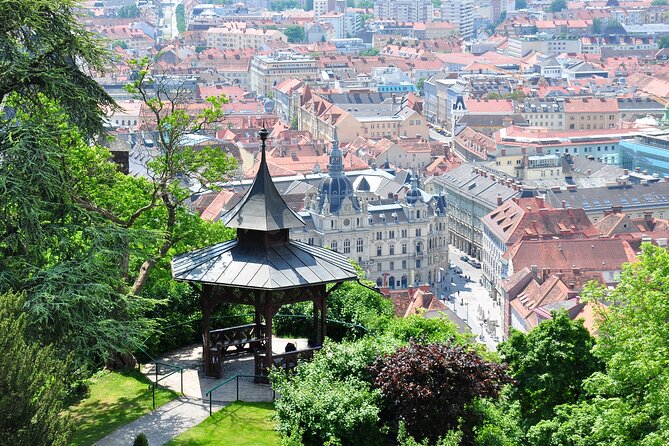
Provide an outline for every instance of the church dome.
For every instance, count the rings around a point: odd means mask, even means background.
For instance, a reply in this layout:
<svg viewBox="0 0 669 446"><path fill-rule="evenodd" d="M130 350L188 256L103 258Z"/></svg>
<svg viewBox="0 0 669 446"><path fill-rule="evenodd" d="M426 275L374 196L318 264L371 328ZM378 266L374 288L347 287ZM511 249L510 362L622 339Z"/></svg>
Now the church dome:
<svg viewBox="0 0 669 446"><path fill-rule="evenodd" d="M406 196L406 200L408 204L415 204L422 200L422 192L418 188L418 174L411 174L411 189L407 192Z"/></svg>
<svg viewBox="0 0 669 446"><path fill-rule="evenodd" d="M351 180L345 176L343 168L343 155L339 145L335 127L333 139L332 149L330 153L328 168L329 171L328 176L322 179L319 186L319 210L321 212L326 199L330 207L330 212L334 213L338 212L344 199L350 198L355 208L358 208L357 200L354 199L354 192Z"/></svg>

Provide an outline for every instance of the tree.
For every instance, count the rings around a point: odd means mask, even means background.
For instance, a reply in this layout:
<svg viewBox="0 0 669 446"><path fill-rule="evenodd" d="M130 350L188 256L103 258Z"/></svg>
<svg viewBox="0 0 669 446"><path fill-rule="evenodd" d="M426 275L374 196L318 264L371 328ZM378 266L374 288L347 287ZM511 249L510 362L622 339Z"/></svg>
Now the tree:
<svg viewBox="0 0 669 446"><path fill-rule="evenodd" d="M422 90L425 82L427 78L421 77L416 84L416 87L420 90Z"/></svg>
<svg viewBox="0 0 669 446"><path fill-rule="evenodd" d="M586 298L607 303L616 303L601 311L601 321L594 353L605 365L604 371L595 373L584 382L586 397L575 403L556 407L556 417L536 424L527 434L531 444L552 446L609 445L615 444L644 446L669 444L669 406L667 402L669 375L666 365L669 360L669 308L667 304L667 291L669 287L669 253L666 249L643 243L639 262L624 266L619 285L613 290L591 284L583 294Z"/></svg>
<svg viewBox="0 0 669 446"><path fill-rule="evenodd" d="M293 130L298 130L299 125L299 121L297 115L296 115L292 117L290 123L290 129Z"/></svg>
<svg viewBox="0 0 669 446"><path fill-rule="evenodd" d="M359 52L358 55L363 57L370 56L375 57L373 56L377 56L381 53L380 52L377 48L370 48Z"/></svg>
<svg viewBox="0 0 669 446"><path fill-rule="evenodd" d="M98 43L95 36L84 29L83 23L77 20L74 11L78 4L73 0L14 0L4 3L0 11L2 57L0 61L0 104L4 104L12 93L16 93L39 108L43 99L56 100L67 114L69 120L77 125L86 136L102 132L102 118L116 106L113 100L89 74L96 72L102 72L109 61L109 55Z"/></svg>
<svg viewBox="0 0 669 446"><path fill-rule="evenodd" d="M552 1L548 9L549 12L560 12L566 9L567 9L567 4L566 0L552 0Z"/></svg>
<svg viewBox="0 0 669 446"><path fill-rule="evenodd" d="M669 3L669 1L667 0L653 0L651 3L652 6L667 6Z"/></svg>
<svg viewBox="0 0 669 446"><path fill-rule="evenodd" d="M582 382L593 373L602 369L601 364L592 352L595 341L581 321L571 321L566 311L552 312L552 319L543 322L527 334L514 330L508 340L500 345L498 349L509 368L509 372L515 381L511 389L511 398L519 401L522 419L528 427L541 420L553 418L554 408L559 405L578 401L582 394Z"/></svg>
<svg viewBox="0 0 669 446"><path fill-rule="evenodd" d="M288 26L284 32L288 39L288 42L293 43L302 43L305 38L305 32L303 27L298 25L292 25Z"/></svg>
<svg viewBox="0 0 669 446"><path fill-rule="evenodd" d="M185 7L183 3L179 3L175 9L175 15L176 19L177 29L179 33L184 33L187 29L185 13Z"/></svg>
<svg viewBox="0 0 669 446"><path fill-rule="evenodd" d="M408 346L401 348L391 355L377 359L371 369L373 386L381 391L382 401L381 419L386 422L396 431L400 421L404 422L408 433L419 440L427 439L434 441L461 426L467 442L473 435L474 422L469 406L476 398L496 398L505 383L509 382L504 366L486 361L478 354L466 347L452 345L448 343L436 343L423 345L411 340Z"/></svg>
<svg viewBox="0 0 669 446"><path fill-rule="evenodd" d="M659 48L669 48L669 36L664 36L660 38L658 45Z"/></svg>
<svg viewBox="0 0 669 446"><path fill-rule="evenodd" d="M128 44L123 40L115 40L111 42L111 46L112 48L119 47L125 50L126 49L128 49Z"/></svg>
<svg viewBox="0 0 669 446"><path fill-rule="evenodd" d="M140 16L140 11L136 4L129 4L120 7L116 13L117 17L122 18L136 18Z"/></svg>
<svg viewBox="0 0 669 446"><path fill-rule="evenodd" d="M0 436L4 444L23 446L67 445L72 428L71 422L63 413L63 399L65 395L65 382L66 368L63 362L57 359L54 348L27 341L26 324L26 315L23 311L24 296L12 292L0 295L0 348L2 352L0 356L0 390Z"/></svg>
<svg viewBox="0 0 669 446"><path fill-rule="evenodd" d="M379 401L379 392L371 388L368 367L380 353L392 351L392 346L380 343L371 337L354 342L334 343L326 342L322 350L315 356L313 361L300 364L292 376L280 370L273 371L270 376L274 388L282 397L275 402L278 421L278 428L282 435L303 446L319 446L325 444L357 445L370 446L384 444L383 435L378 425Z"/></svg>
<svg viewBox="0 0 669 446"><path fill-rule="evenodd" d="M0 202L0 292L23 289L27 295L26 309L30 333L45 344L54 344L63 352L76 352L71 364L75 367L85 362L102 363L109 353L134 351L154 324L142 314L155 306L155 302L127 295L124 280L124 248L131 241L140 245L149 242L147 235L118 226L101 215L79 205L80 194L86 191L91 195L113 194L120 207L128 196L143 193L141 182L118 173L108 151L88 144L79 132L69 124L67 115L53 102L40 97L43 107L36 108L15 97L6 103L16 114L0 128L0 184L4 196ZM115 187L110 181L123 182Z"/></svg>
<svg viewBox="0 0 669 446"><path fill-rule="evenodd" d="M526 9L527 7L527 0L515 0L515 9L517 10Z"/></svg>
<svg viewBox="0 0 669 446"><path fill-rule="evenodd" d="M598 18L594 18L592 22L592 30L593 34L601 34L602 30L602 19Z"/></svg>

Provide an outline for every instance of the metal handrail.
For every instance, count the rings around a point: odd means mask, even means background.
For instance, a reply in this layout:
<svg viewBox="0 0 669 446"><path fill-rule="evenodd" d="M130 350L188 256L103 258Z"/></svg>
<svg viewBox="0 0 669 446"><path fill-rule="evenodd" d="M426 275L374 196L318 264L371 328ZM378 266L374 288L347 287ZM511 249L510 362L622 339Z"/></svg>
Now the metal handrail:
<svg viewBox="0 0 669 446"><path fill-rule="evenodd" d="M208 396L209 398L209 415L212 416L212 395L214 391L223 386L236 379L236 397L235 401L239 401L239 378L257 378L266 379L266 376L258 375L249 375L237 374L229 378L210 389L205 393L205 397ZM272 387L272 401L274 401L276 395L274 390Z"/></svg>
<svg viewBox="0 0 669 446"><path fill-rule="evenodd" d="M183 396L184 393L183 388L183 372L184 368L170 364L155 361L155 381L150 384L150 387L152 391L152 404L154 411L156 407L155 402L155 391L157 387L159 382L178 372L180 373L180 392ZM165 375L158 379L159 369L160 365L171 368L176 369Z"/></svg>

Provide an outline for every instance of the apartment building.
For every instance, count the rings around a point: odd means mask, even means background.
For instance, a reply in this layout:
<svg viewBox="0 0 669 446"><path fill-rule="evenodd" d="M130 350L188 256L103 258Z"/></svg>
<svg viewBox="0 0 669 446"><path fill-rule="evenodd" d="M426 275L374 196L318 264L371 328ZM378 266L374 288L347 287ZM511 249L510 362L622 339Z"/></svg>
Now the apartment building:
<svg viewBox="0 0 669 446"><path fill-rule="evenodd" d="M287 38L282 32L275 30L247 28L245 23L230 22L221 27L213 27L208 29L205 33L208 47L224 50L237 50L249 48L257 49L271 41L280 41L287 42Z"/></svg>
<svg viewBox="0 0 669 446"><path fill-rule="evenodd" d="M377 0L374 7L375 17L378 19L385 20L390 19L399 22L424 22L431 21L434 15L433 4L431 0Z"/></svg>
<svg viewBox="0 0 669 446"><path fill-rule="evenodd" d="M453 0L451 1L446 1L442 3L442 18L443 20L457 25L460 36L466 40L471 38L473 34L473 24L474 16L473 7L474 5L473 0Z"/></svg>
<svg viewBox="0 0 669 446"><path fill-rule="evenodd" d="M569 130L577 129L582 130L615 128L620 119L619 107L617 99L613 98L571 98L564 101L564 111L566 127Z"/></svg>
<svg viewBox="0 0 669 446"><path fill-rule="evenodd" d="M331 138L335 125L338 129L339 139L342 143L349 143L360 137L371 139L378 139L387 138L395 140L399 138L429 138L428 124L416 107L399 95L374 92L363 92L335 94L315 94L306 86L302 94L301 108L298 113L299 129L310 131L315 139L327 140Z"/></svg>
<svg viewBox="0 0 669 446"><path fill-rule="evenodd" d="M251 60L250 75L250 90L258 94L267 95L272 91L274 86L286 80L291 79L309 80L317 78L319 71L318 62L310 56L306 55L300 55L289 52L277 52L269 55L257 55Z"/></svg>

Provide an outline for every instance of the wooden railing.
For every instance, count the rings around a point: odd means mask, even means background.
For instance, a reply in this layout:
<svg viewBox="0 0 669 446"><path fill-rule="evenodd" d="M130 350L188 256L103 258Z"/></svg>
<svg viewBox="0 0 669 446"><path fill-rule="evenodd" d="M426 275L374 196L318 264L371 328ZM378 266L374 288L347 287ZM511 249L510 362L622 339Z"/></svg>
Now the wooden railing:
<svg viewBox="0 0 669 446"><path fill-rule="evenodd" d="M209 331L210 348L219 351L221 355L228 353L232 353L242 351L252 351L264 345L265 339L265 329L264 325L249 324L227 328L213 330ZM228 352L231 347L234 347L234 351Z"/></svg>
<svg viewBox="0 0 669 446"><path fill-rule="evenodd" d="M288 371L294 369L300 361L308 361L312 359L315 352L321 349L321 346L315 347L272 355L272 366ZM268 376L269 371L266 366L261 366L266 363L266 354L261 351L256 351L255 355L256 371L256 375Z"/></svg>

